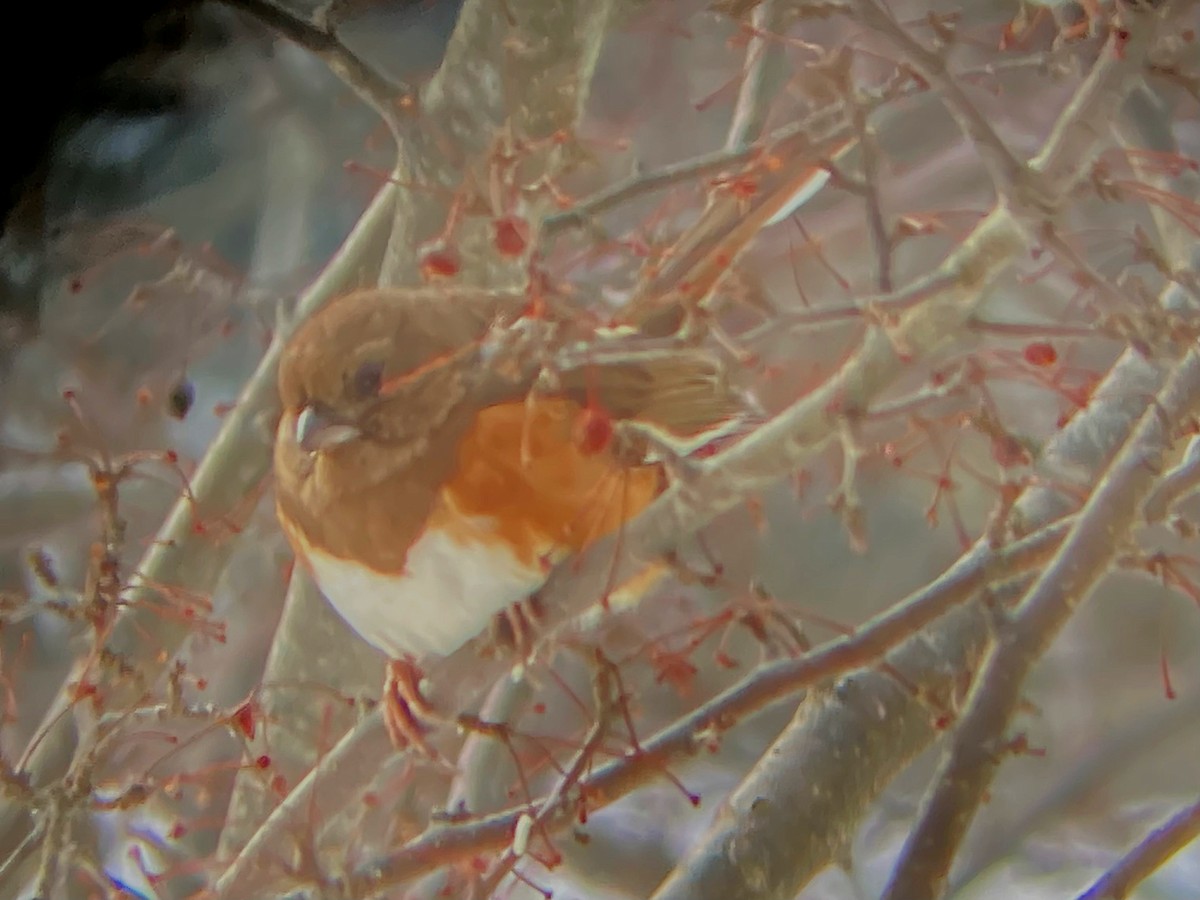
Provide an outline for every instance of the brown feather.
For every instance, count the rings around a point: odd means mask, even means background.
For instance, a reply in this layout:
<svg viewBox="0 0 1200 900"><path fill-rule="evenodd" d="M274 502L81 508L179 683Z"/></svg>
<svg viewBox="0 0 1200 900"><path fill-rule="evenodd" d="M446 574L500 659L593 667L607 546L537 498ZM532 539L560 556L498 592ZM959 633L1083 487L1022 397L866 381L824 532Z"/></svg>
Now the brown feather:
<svg viewBox="0 0 1200 900"><path fill-rule="evenodd" d="M716 358L704 351L680 349L644 353L632 352L617 358L601 358L591 365L585 362L561 374L561 383L566 393L584 406L593 401L616 420L633 420L649 423L681 437L689 437L710 430L745 413L745 403L729 386L724 369Z"/></svg>

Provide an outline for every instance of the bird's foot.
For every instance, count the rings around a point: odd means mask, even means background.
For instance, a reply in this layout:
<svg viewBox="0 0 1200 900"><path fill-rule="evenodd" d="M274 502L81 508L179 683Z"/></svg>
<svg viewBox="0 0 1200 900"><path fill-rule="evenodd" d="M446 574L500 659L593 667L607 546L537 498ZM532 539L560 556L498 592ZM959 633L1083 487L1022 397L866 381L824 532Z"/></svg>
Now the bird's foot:
<svg viewBox="0 0 1200 900"><path fill-rule="evenodd" d="M405 658L388 661L381 703L384 725L394 746L399 750L411 747L432 759L438 759L439 755L429 744L425 736L426 728L421 719L428 719L434 716L434 711L419 689L422 673L413 660Z"/></svg>
<svg viewBox="0 0 1200 900"><path fill-rule="evenodd" d="M1024 50L1031 36L1039 25L1051 12L1051 8L1058 10L1054 15L1058 30L1054 43L1056 48L1064 44L1088 38L1097 32L1103 21L1103 15L1097 0L1078 0L1077 7L1079 14L1077 18L1068 18L1071 14L1059 0L1023 0L1017 14L1003 29L999 46L1000 50L1019 49Z"/></svg>
<svg viewBox="0 0 1200 900"><path fill-rule="evenodd" d="M535 594L522 601L511 605L495 615L492 621L488 636L491 647L510 654L518 659L526 659L532 652L545 617L545 612L540 596Z"/></svg>

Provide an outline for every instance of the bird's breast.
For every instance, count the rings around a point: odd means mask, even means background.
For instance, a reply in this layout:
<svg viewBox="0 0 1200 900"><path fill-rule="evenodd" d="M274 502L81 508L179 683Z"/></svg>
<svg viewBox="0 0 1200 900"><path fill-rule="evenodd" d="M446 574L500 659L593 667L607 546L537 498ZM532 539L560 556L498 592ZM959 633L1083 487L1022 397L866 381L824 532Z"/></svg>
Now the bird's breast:
<svg viewBox="0 0 1200 900"><path fill-rule="evenodd" d="M661 490L661 471L656 465L624 466L608 452L588 453L576 446L571 429L580 408L569 400L547 399L488 407L482 410L458 446L452 474L437 490L437 498L418 533L392 554L404 561L400 566L376 564L372 558L314 542L280 509L286 532L324 594L341 615L365 640L392 656L451 653L486 628L492 616L540 589L554 562L618 528L648 505ZM380 515L365 547L386 544L388 516ZM377 491L372 502L386 504L387 496Z"/></svg>
<svg viewBox="0 0 1200 900"><path fill-rule="evenodd" d="M459 523L452 532L444 527L427 527L409 549L404 572L381 572L357 560L342 559L315 548L304 549L306 564L320 589L344 620L365 640L395 659L404 656L449 655L483 630L495 614L535 592L547 578L543 567L523 564L502 541L496 540L487 523Z"/></svg>

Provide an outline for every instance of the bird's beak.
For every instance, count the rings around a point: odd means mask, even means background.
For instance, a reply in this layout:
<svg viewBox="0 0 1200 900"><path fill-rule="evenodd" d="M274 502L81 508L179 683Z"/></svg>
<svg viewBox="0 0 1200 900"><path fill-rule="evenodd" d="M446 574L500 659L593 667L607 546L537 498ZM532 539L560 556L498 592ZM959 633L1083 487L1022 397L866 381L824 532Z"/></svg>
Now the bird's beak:
<svg viewBox="0 0 1200 900"><path fill-rule="evenodd" d="M358 428L338 419L331 413L308 404L302 408L296 420L294 437L298 446L306 452L311 453L337 446L359 438L363 435Z"/></svg>

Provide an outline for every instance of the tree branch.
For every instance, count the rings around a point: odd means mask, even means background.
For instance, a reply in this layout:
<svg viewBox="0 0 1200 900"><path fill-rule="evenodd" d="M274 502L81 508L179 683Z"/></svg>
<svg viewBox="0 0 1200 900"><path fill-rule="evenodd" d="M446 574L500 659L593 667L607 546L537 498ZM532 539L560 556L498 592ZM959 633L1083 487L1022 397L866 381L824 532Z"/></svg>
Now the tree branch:
<svg viewBox="0 0 1200 900"><path fill-rule="evenodd" d="M215 541L196 527L197 522L228 519L244 507L245 500L268 473L273 436L272 422L277 412L276 373L283 344L294 325L337 293L361 279L364 256L374 248L380 231L390 221L395 189L384 186L318 278L300 297L293 320L281 323L275 338L239 397L190 482L191 496L181 496L137 567L129 599L113 627L106 649L117 658L136 664L141 684L156 680L193 629L185 620L159 614L155 590L138 585L169 584L199 595L209 595L232 553L232 541ZM19 766L35 786L44 786L62 777L69 769L78 741L71 711L75 696L69 685L79 677L72 671L45 716ZM25 807L6 798L0 805L0 858L6 858L24 835L28 819ZM105 686L107 701L114 708L135 701L139 689L133 678Z"/></svg>
<svg viewBox="0 0 1200 900"><path fill-rule="evenodd" d="M1062 547L1008 622L1004 622L979 675L953 739L951 754L935 775L935 785L902 854L885 897L889 900L918 896L937 896L944 887L952 859L1005 754L1004 732L1018 708L1026 676L1096 583L1105 575L1130 529L1138 522L1141 503L1152 488L1174 441L1172 426L1200 410L1200 354L1190 353L1183 359L1164 388L1142 416L1141 421L1086 502Z"/></svg>
<svg viewBox="0 0 1200 900"><path fill-rule="evenodd" d="M1139 883L1152 874L1176 853L1200 836L1200 800L1181 809L1162 825L1156 829L1126 855L1087 890L1079 895L1078 900L1124 900Z"/></svg>

